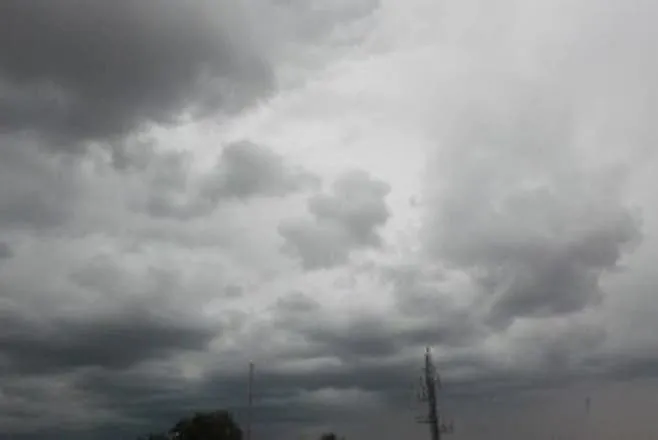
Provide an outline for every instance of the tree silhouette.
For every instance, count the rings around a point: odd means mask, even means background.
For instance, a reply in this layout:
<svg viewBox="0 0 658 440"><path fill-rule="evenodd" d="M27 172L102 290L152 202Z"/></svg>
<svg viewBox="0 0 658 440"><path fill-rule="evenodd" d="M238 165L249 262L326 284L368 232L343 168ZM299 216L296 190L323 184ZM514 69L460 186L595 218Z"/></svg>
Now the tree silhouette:
<svg viewBox="0 0 658 440"><path fill-rule="evenodd" d="M198 412L194 416L180 420L168 433L176 440L242 440L242 431L229 412L222 410L221 411L207 412L204 413Z"/></svg>
<svg viewBox="0 0 658 440"><path fill-rule="evenodd" d="M326 433L321 435L320 440L338 440L338 436L334 433Z"/></svg>

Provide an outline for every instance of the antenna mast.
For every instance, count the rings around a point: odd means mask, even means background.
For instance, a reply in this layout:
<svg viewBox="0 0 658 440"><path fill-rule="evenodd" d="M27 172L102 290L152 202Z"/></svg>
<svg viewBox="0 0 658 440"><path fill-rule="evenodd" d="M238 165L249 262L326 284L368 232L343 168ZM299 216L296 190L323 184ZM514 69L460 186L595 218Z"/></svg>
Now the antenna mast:
<svg viewBox="0 0 658 440"><path fill-rule="evenodd" d="M246 440L251 440L251 431L252 413L253 391L254 362L249 362L248 387L248 397L246 429Z"/></svg>
<svg viewBox="0 0 658 440"><path fill-rule="evenodd" d="M425 353L425 364L423 370L423 376L421 379L419 394L419 400L428 404L428 410L427 417L419 419L419 423L429 424L430 430L431 440L441 440L441 434L449 434L454 432L453 424L447 425L441 423L438 407L437 389L440 387L440 379L432 360L431 351L427 346Z"/></svg>

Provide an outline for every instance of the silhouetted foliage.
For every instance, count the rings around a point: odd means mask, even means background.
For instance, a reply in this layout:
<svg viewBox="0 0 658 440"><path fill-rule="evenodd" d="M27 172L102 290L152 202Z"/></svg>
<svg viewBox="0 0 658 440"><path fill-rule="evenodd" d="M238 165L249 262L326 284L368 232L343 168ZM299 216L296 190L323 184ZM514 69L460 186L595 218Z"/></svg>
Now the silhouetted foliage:
<svg viewBox="0 0 658 440"><path fill-rule="evenodd" d="M229 412L223 411L218 411L202 413L196 413L193 417L181 419L169 432L172 437L178 440L242 440L242 431Z"/></svg>
<svg viewBox="0 0 658 440"><path fill-rule="evenodd" d="M338 440L338 436L334 433L326 433L321 435L320 440Z"/></svg>
<svg viewBox="0 0 658 440"><path fill-rule="evenodd" d="M229 412L221 410L212 412L198 412L190 417L184 418L179 421L169 430L168 434L151 434L140 437L136 440L242 440L242 431Z"/></svg>

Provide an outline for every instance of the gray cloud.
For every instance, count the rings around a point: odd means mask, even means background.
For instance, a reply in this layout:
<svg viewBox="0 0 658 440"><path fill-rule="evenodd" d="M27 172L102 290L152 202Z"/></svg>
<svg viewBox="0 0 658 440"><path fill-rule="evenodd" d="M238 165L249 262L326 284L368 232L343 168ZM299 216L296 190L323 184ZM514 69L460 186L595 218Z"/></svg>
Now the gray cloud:
<svg viewBox="0 0 658 440"><path fill-rule="evenodd" d="M223 293L226 297L233 298L238 298L244 296L245 292L243 287L235 285L229 285L224 288Z"/></svg>
<svg viewBox="0 0 658 440"><path fill-rule="evenodd" d="M204 196L214 201L227 198L245 199L256 196L280 197L300 189L307 184L317 184L317 178L307 172L288 165L282 156L263 146L247 141L228 144L223 150L220 156L214 174L206 179L203 190Z"/></svg>
<svg viewBox="0 0 658 440"><path fill-rule="evenodd" d="M187 108L220 108L230 111L244 106L271 86L271 78L268 63L251 43L253 38L248 24L231 2L211 2L202 0L172 4L149 0L142 2L120 2L59 0L43 3L10 0L2 3L0 11L0 116L3 130L32 130L61 141L56 143L58 149L70 149L80 140L116 138L151 122L171 123Z"/></svg>
<svg viewBox="0 0 658 440"><path fill-rule="evenodd" d="M5 259L11 258L13 256L13 252L11 248L7 243L1 242L0 243L0 260Z"/></svg>
<svg viewBox="0 0 658 440"><path fill-rule="evenodd" d="M351 251L361 248L377 247L382 244L377 230L388 221L389 213L385 200L390 190L389 184L373 178L363 171L350 171L339 176L332 186L330 193L313 196L308 202L308 211L313 216L313 220L290 220L280 224L279 231L286 241L287 250L300 258L305 269L314 269L334 266L346 262Z"/></svg>
<svg viewBox="0 0 658 440"><path fill-rule="evenodd" d="M257 362L256 437L292 438L309 427L341 430L350 424L368 424L360 438L412 438L414 393L425 345L432 345L444 380L442 407L457 418L460 438L488 438L494 425L509 439L532 438L574 419L583 396L577 388L563 403L544 399L541 394L586 383L602 388L613 380L621 386L607 412L594 415L601 436L652 438L650 419L632 418L652 405L632 398L638 387L655 396L657 365L653 333L653 278L621 263L634 246L653 247L653 158L646 154L654 145L655 47L653 2L553 2L485 7L485 2L377 2L267 1L223 2L190 1L174 6L156 0L121 4L59 0L38 4L8 0L0 5L0 128L11 133L0 136L0 427L0 438L114 440L165 428L190 411L228 406L244 421L247 358ZM329 295L339 287L332 272L262 274L260 256L246 251L236 258L223 236L225 223L251 217L245 225L284 239L287 249L308 270L347 263L353 251L383 247L379 229L388 224L387 185L360 171L342 175L328 192L312 195L306 206L310 219L289 219L277 227L267 214L244 211L258 198L276 199L317 185L318 179L262 145L244 142L224 146L215 166L201 176L192 171L193 147L181 144L188 152L163 152L158 145L124 139L150 123L174 123L181 111L238 110L272 90L275 58L285 57L293 74L280 75L288 85L313 77L312 96L327 79L336 95L328 110L372 83L365 73L354 86L342 75L375 55L381 78L424 78L411 106L399 93L414 93L415 84L400 84L394 95L376 92L385 113L402 111L400 130L440 146L442 157L428 161L425 228L419 238L424 253L382 268L378 258L397 260L399 255L377 255L371 273L350 273L354 295L373 295L373 310L351 309L337 317L327 310L310 285ZM111 165L105 155L50 155L42 151L79 151L82 141L96 139L113 145ZM371 24L378 28L361 53L350 26L380 6ZM286 295L264 316L253 317L248 309L288 288L306 292ZM357 55L317 77L307 70L331 60L346 47ZM649 179L628 187L640 160L647 164ZM257 250L279 256L275 244L260 242L261 231L252 230ZM287 95L275 104L275 123L285 125ZM270 122L267 109L236 130ZM294 90L294 112L303 113L304 92ZM298 44L282 49L274 33L279 31ZM366 140L370 122L349 118ZM623 288L610 285L614 274L627 278ZM249 24L245 11L267 18ZM643 262L652 276L654 254ZM216 208L230 202L230 208L211 218ZM634 212L630 196L646 210ZM551 407L570 410L555 418ZM270 125L257 135L266 139Z"/></svg>
<svg viewBox="0 0 658 440"><path fill-rule="evenodd" d="M0 139L3 144L0 150L0 229L29 230L34 232L62 225L72 216L71 209L75 204L80 192L78 185L78 171L76 164L56 158L46 157L37 152L38 144L29 138L4 137Z"/></svg>
<svg viewBox="0 0 658 440"><path fill-rule="evenodd" d="M58 264L48 255L42 258L52 269L43 267L28 247L27 252L11 261L12 266L0 276L0 324L4 330L0 336L0 368L4 375L14 374L35 375L69 374L84 368L123 370L154 360L168 359L173 355L189 352L206 351L209 341L224 330L222 322L197 316L198 298L181 298L176 295L182 285L180 268L149 267L142 271L112 254L99 254L74 264L74 254L60 246L57 258L64 259L64 264ZM36 270L44 281L29 282ZM32 263L31 270L25 271L26 263Z"/></svg>
<svg viewBox="0 0 658 440"><path fill-rule="evenodd" d="M531 327L508 336L512 342L493 351L484 347L497 337L489 328L481 325L477 311L455 305L440 295L424 296L422 302L418 301L423 291L418 286L425 277L415 274L415 284L407 282L395 285L401 308L385 320L380 316L363 313L332 318L322 311L322 307L308 295L297 293L277 302L275 327L290 333L291 340L303 340L297 351L288 352L287 357L306 359L315 368L294 372L295 380L308 373L309 377L317 374L324 386L348 389L352 387L381 393L380 398L391 402L400 401L410 390L410 383L425 346L436 347L435 356L442 375L452 390L448 391L451 399L490 393L511 393L517 390L565 385L589 377L613 377L612 369L600 367L604 359L593 354L607 336L599 326L586 320L570 322L547 321L542 327ZM417 359L400 356L411 351L419 353ZM382 385L377 378L382 374L387 375L388 385ZM404 308L405 294L413 306ZM402 277L396 274L392 279L397 281ZM330 357L334 362L320 362ZM275 370L274 375L286 374ZM284 357L279 360L284 362L290 359ZM358 375L354 383L352 374Z"/></svg>
<svg viewBox="0 0 658 440"><path fill-rule="evenodd" d="M603 299L598 279L604 271L614 270L626 245L632 242L639 235L636 224L631 216L625 215L619 219L610 219L601 231L589 231L582 237L574 238L573 242L561 246L552 252L547 245L539 254L522 256L523 252L519 255L519 259L509 263L512 267L504 267L484 282L495 287L505 285L506 292L497 300L492 309L492 322L503 321L516 316L542 316L568 313L581 310L591 304L597 304ZM505 253L507 257L512 256L513 252Z"/></svg>
<svg viewBox="0 0 658 440"><path fill-rule="evenodd" d="M307 356L320 356L330 353L348 364L373 359L395 356L409 347L437 346L446 347L464 347L477 341L482 335L477 334L473 325L473 319L465 311L456 309L438 301L426 302L421 311L403 310L398 319L403 320L411 318L416 322L410 323L386 322L378 315L359 314L353 317L342 317L338 320L326 319L320 304L307 295L298 292L278 301L276 306L277 326L298 335L302 335L307 348L302 352Z"/></svg>
<svg viewBox="0 0 658 440"><path fill-rule="evenodd" d="M3 410L2 431L28 434L55 426L67 437L75 438L76 432L89 436L89 429L102 436L104 431L142 432L141 427L135 428L137 414L131 413L128 393L121 402L113 393L120 391L117 381L111 379L140 372L139 382L144 392L150 383L153 400L180 384L171 373L170 361L182 355L187 356L205 352L211 340L224 332L222 321L204 319L197 315L193 299L175 297L181 286L178 272L153 269L140 276L114 259L97 257L69 275L52 282L61 288L33 285L43 291L31 292L28 283L18 283L4 273L0 280L0 325L4 329L0 337L0 406ZM96 375L106 379L104 392L84 386L80 380L88 375ZM60 408L62 398L67 401L66 408ZM49 302L53 307L42 307L43 302ZM115 398L123 407L114 407Z"/></svg>
<svg viewBox="0 0 658 440"><path fill-rule="evenodd" d="M444 189L430 202L428 223L426 229L430 251L449 266L469 272L490 295L491 325L506 327L517 317L546 316L576 312L602 301L599 280L602 274L615 269L620 259L641 238L638 215L623 202L620 195L625 173L618 168L588 167L574 158L580 128L572 124L563 103L555 102L553 95L541 95L502 86L494 94L506 94L507 115L505 121L495 116L496 109L485 99L476 107L481 98L474 97L466 101L455 127L449 131L450 153L449 167L436 176Z"/></svg>
<svg viewBox="0 0 658 440"><path fill-rule="evenodd" d="M287 163L286 158L264 146L247 141L226 144L217 160L217 164L202 177L194 179L190 177L189 165L190 155L183 153L172 153L152 156L146 171L150 174L149 191L146 203L146 209L152 216L177 218L183 220L210 214L222 202L237 201L246 201L259 197L279 198L319 184L319 179L314 175L301 168Z"/></svg>
<svg viewBox="0 0 658 440"><path fill-rule="evenodd" d="M380 412L388 409L398 411L408 402L412 405L415 387L422 362L422 347L418 347L418 358L395 360L389 350L368 350L368 344L363 347L365 356L356 356L357 348L345 352L345 344L353 341L341 338L338 330L334 339L319 338L317 333L309 338L323 344L322 349L292 358L277 360L257 360L255 430L271 433L276 438L283 438L308 426L319 426L331 419L341 427L370 415L366 402L357 401L355 407L348 398L355 390L360 393L372 393ZM187 381L163 364L152 363L112 369L92 369L75 376L74 385L89 402L94 402L98 419L94 426L109 426L105 433L110 438L113 431L119 429L127 436L168 427L183 414L193 410L225 407L234 411L240 421L244 419L246 380L245 371L225 370L218 366L210 375L198 380ZM444 387L443 408L451 415L470 414L467 409L476 404L486 406L481 399L496 398L496 408L517 402L528 392L554 389L593 378L592 374L577 374L563 365L552 363L541 370L520 371L501 368L496 370L484 356L472 353L450 359L438 356L441 372L449 378ZM311 360L329 353L341 359L341 365L314 368L303 372L277 368L280 361ZM282 302L280 315L283 320L294 316L313 315L313 302L302 295L296 295ZM395 339L399 349L426 342L425 337L411 338L374 324L383 333L381 339ZM452 372L472 367L486 374L460 380L450 379ZM308 400L309 395L321 396L324 391L327 395L343 392L342 405L336 406L325 400ZM633 377L654 373L640 366L632 371ZM470 415L459 429L466 429L478 419ZM115 416L114 427L103 420L105 412ZM605 369L599 380L606 380L611 370ZM412 414L401 423L413 425ZM299 328L300 335L309 336L305 329ZM324 336L332 336L332 331L328 329ZM25 397L25 391L15 390ZM364 340L357 335L354 341Z"/></svg>
<svg viewBox="0 0 658 440"><path fill-rule="evenodd" d="M219 372L199 382L192 383L154 372L149 375L146 371L133 370L123 372L91 371L77 377L76 385L104 403L109 408L120 410L122 415L133 422L122 425L126 435L130 438L142 433L167 429L184 414L194 411L221 407L230 409L241 423L245 422L246 402L238 396L243 396L247 386L245 375L233 375ZM343 408L303 400L301 385L310 390L315 388L312 382L305 384L292 381L287 377L280 377L259 370L256 384L258 395L253 412L255 432L277 438L284 438L308 425L320 424L328 417L334 417L338 420L354 419L359 416ZM333 384L339 381L329 380Z"/></svg>
<svg viewBox="0 0 658 440"><path fill-rule="evenodd" d="M303 17L297 26L292 30L304 39L321 40L335 30L336 26L342 24L349 23L366 17L380 6L380 0L358 0L347 2L337 2L333 7L325 5L320 6L320 2L299 0L289 0L282 2L288 10L294 10L296 15Z"/></svg>
<svg viewBox="0 0 658 440"><path fill-rule="evenodd" d="M80 317L46 319L33 317L15 310L4 310L0 322L5 330L0 338L0 350L2 354L4 369L27 374L68 372L80 367L98 367L110 369L124 369L139 363L168 356L186 350L203 350L218 330L201 324L179 322L173 317L161 316L147 309L132 305L109 313L90 313Z"/></svg>

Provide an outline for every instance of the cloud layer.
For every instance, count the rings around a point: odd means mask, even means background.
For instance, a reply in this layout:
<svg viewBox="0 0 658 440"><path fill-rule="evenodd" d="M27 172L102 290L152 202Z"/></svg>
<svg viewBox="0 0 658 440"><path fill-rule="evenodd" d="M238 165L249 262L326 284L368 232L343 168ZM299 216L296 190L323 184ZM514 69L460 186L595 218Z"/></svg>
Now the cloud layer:
<svg viewBox="0 0 658 440"><path fill-rule="evenodd" d="M376 229L386 224L389 214L385 199L390 189L388 184L371 178L368 174L362 171L347 171L334 181L330 194L317 194L308 200L307 207L314 220L290 220L280 224L279 231L287 242L289 251L299 256L305 269L321 268L346 263L350 252L356 248L381 247L381 239Z"/></svg>
<svg viewBox="0 0 658 440"><path fill-rule="evenodd" d="M650 1L504 1L494 6L485 1L273 1L159 3L56 0L42 3L7 0L0 5L0 338L0 431L16 438L127 438L164 428L190 411L228 406L243 420L247 362L257 365L256 431L273 439L328 430L383 439L426 435L414 422L417 408L414 391L425 345L431 345L444 382L442 407L455 418L462 436L474 440L486 437L496 419L510 439L529 438L559 426L561 436L591 430L603 440L633 429L638 438L656 437L645 410L655 392L657 367L655 275L658 217L655 201L656 37L651 17L658 11ZM581 411L585 396L593 398L589 429ZM625 423L609 421L622 410Z"/></svg>
<svg viewBox="0 0 658 440"><path fill-rule="evenodd" d="M158 2L115 4L97 1L81 3L76 1L60 0L42 5L10 0L2 6L2 52L0 81L3 99L1 111L4 130L37 130L52 140L61 139L61 149L79 140L104 139L121 136L149 122L174 122L181 111L190 107L231 109L243 105L269 87L271 80L267 61L251 44L248 30L241 35L235 32L247 28L231 2L219 7L210 2L196 1L178 5L162 5Z"/></svg>

